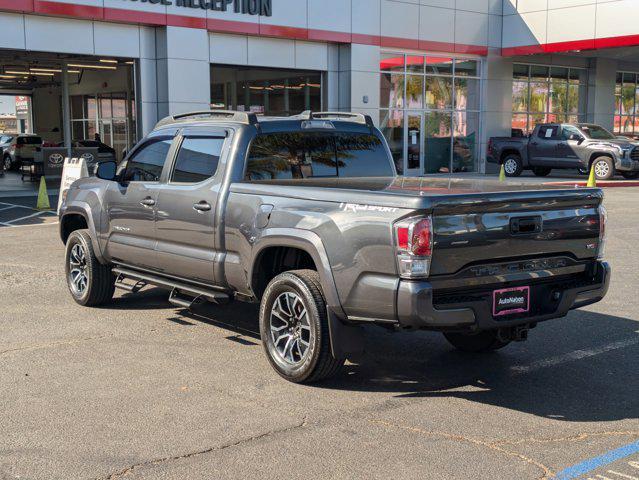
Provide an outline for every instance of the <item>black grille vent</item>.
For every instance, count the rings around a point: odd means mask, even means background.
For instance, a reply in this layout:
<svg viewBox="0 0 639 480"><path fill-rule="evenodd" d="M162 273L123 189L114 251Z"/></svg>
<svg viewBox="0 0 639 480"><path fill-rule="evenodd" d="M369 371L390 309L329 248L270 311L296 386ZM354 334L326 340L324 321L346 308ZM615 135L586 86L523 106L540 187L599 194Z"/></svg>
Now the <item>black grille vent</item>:
<svg viewBox="0 0 639 480"><path fill-rule="evenodd" d="M635 147L630 153L630 157L632 160L636 160L639 161L639 147Z"/></svg>

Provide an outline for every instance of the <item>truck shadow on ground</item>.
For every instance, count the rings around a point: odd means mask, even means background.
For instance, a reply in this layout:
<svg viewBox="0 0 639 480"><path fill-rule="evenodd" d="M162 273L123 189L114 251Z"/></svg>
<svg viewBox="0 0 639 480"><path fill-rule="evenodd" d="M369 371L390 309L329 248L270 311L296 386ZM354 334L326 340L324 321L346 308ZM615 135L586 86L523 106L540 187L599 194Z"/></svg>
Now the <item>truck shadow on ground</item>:
<svg viewBox="0 0 639 480"><path fill-rule="evenodd" d="M566 318L548 322L531 331L527 342L513 344L499 351L486 354L466 354L453 349L440 334L432 332L391 332L375 327L365 328L366 354L355 363L349 362L339 376L312 386L319 389L333 389L366 392L387 392L397 398L458 398L528 413L551 419L578 422L607 421L639 418L639 321L621 317L585 311L575 311ZM253 345L260 340L256 306L236 303L225 307L201 307L192 312L182 311L182 318L226 329L251 339L247 344Z"/></svg>

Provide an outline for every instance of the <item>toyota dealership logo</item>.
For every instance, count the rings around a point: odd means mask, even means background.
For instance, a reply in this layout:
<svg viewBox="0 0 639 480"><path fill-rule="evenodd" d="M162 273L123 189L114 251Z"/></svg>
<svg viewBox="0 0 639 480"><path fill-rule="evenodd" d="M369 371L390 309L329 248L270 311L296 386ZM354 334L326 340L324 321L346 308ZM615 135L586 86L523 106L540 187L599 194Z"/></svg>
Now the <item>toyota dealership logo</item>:
<svg viewBox="0 0 639 480"><path fill-rule="evenodd" d="M58 165L64 162L64 157L62 154L56 153L49 156L49 161L51 164Z"/></svg>
<svg viewBox="0 0 639 480"><path fill-rule="evenodd" d="M94 160L94 155L90 153L85 153L81 155L81 158L85 159L88 162L90 162Z"/></svg>

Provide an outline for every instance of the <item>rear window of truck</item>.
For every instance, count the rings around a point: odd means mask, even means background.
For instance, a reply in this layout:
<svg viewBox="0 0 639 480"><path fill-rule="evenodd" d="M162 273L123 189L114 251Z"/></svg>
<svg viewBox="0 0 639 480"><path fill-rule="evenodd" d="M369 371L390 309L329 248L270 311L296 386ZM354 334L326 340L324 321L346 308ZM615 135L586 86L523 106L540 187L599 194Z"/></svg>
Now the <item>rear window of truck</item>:
<svg viewBox="0 0 639 480"><path fill-rule="evenodd" d="M380 139L376 135L353 133L338 133L292 132L259 135L253 142L249 151L245 177L245 181L260 181L331 177L377 177L394 175L387 153Z"/></svg>

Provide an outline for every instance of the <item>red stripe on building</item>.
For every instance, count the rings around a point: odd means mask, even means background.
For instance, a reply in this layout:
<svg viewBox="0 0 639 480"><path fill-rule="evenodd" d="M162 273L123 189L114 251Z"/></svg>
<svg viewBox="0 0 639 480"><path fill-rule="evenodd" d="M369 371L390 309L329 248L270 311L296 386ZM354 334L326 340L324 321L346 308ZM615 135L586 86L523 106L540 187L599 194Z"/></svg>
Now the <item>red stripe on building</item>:
<svg viewBox="0 0 639 480"><path fill-rule="evenodd" d="M631 46L635 46L639 45L639 35L628 35L626 36L621 36L592 39L588 39L540 44L519 46L502 48L502 56L512 56L564 52L582 50L591 50Z"/></svg>
<svg viewBox="0 0 639 480"><path fill-rule="evenodd" d="M230 21L208 18L207 21L207 28L209 31L231 33L255 35L259 35L259 23Z"/></svg>
<svg viewBox="0 0 639 480"><path fill-rule="evenodd" d="M33 0L0 0L0 10L3 10L28 13L33 12L34 9Z"/></svg>
<svg viewBox="0 0 639 480"><path fill-rule="evenodd" d="M110 8L104 8L104 19L106 20L123 23L129 23L156 26L167 26L167 15L153 12L138 11Z"/></svg>
<svg viewBox="0 0 639 480"><path fill-rule="evenodd" d="M259 34L262 35L275 37L282 38L293 39L308 40L308 30L306 29L294 27L283 26L264 24L259 24Z"/></svg>
<svg viewBox="0 0 639 480"><path fill-rule="evenodd" d="M308 40L324 41L338 43L352 43L352 33L330 31L313 29L308 29Z"/></svg>
<svg viewBox="0 0 639 480"><path fill-rule="evenodd" d="M450 53L455 51L455 44L451 43L428 40L420 40L418 49L423 50L428 50L432 51Z"/></svg>
<svg viewBox="0 0 639 480"><path fill-rule="evenodd" d="M104 17L104 11L103 7L99 7L66 3L55 2L43 0L34 0L34 13L48 15L69 17L96 20L102 20Z"/></svg>
<svg viewBox="0 0 639 480"><path fill-rule="evenodd" d="M370 45L381 46L381 37L377 35L374 35L355 33L350 34L352 38L351 42L358 44Z"/></svg>
<svg viewBox="0 0 639 480"><path fill-rule="evenodd" d="M177 15L169 14L171 15L167 15L167 25L170 26L203 29L207 29L207 19L202 17L197 17Z"/></svg>
<svg viewBox="0 0 639 480"><path fill-rule="evenodd" d="M403 48L410 49L419 49L419 40L415 39L410 39L394 37L381 36L380 46L385 47Z"/></svg>

